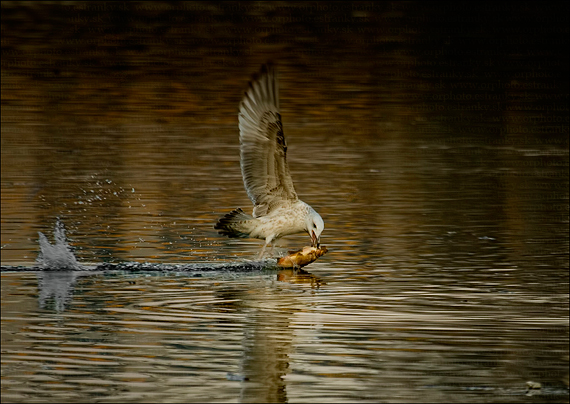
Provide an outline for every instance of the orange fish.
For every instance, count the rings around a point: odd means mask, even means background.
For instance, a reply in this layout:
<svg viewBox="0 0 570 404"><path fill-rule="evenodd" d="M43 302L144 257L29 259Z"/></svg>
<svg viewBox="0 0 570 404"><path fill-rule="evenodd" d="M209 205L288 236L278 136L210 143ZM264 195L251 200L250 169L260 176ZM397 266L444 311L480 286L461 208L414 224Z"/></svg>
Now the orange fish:
<svg viewBox="0 0 570 404"><path fill-rule="evenodd" d="M319 247L307 246L302 249L297 251L290 251L288 255L279 259L277 264L281 267L286 268L300 268L309 264L313 262L323 255L328 251L326 247L322 246Z"/></svg>

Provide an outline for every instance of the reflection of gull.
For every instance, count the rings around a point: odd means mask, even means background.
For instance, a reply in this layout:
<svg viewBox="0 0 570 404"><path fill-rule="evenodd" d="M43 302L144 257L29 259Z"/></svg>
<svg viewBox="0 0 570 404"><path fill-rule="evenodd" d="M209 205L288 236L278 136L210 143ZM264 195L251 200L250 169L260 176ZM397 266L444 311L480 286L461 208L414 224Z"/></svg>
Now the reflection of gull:
<svg viewBox="0 0 570 404"><path fill-rule="evenodd" d="M274 72L272 66L264 66L259 74L254 77L240 105L239 119L241 162L241 169L246 191L254 205L253 216L247 214L238 208L220 218L215 227L221 234L231 237L248 237L265 239L265 244L260 254L261 257L267 245L284 236L305 231L310 235L313 246L317 246L325 224L320 215L309 205L298 199L288 167L286 156L287 148L279 112L278 91Z"/></svg>

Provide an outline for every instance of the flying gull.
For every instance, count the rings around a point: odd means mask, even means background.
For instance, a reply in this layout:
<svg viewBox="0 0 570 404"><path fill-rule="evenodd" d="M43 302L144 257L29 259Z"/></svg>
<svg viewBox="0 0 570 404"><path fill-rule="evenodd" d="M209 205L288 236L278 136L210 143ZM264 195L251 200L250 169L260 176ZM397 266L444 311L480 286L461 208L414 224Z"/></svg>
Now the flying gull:
<svg viewBox="0 0 570 404"><path fill-rule="evenodd" d="M276 240L284 236L303 232L307 232L311 238L313 247L319 247L320 236L324 228L324 223L320 215L309 205L299 199L295 191L286 158L287 147L283 131L279 106L278 87L273 67L265 64L258 75L254 76L240 104L239 119L241 169L246 191L254 206L253 215L246 214L240 207L220 218L214 227L221 234L231 237L256 238L266 240L259 257L264 254L267 245L271 244L272 251Z"/></svg>

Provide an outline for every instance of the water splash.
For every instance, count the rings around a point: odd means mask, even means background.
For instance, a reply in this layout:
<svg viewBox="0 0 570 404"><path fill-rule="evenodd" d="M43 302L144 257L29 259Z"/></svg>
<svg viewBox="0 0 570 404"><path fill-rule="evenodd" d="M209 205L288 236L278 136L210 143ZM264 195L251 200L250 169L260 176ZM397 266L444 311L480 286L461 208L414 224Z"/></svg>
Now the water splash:
<svg viewBox="0 0 570 404"><path fill-rule="evenodd" d="M65 235L65 229L63 224L58 217L54 230L54 236L55 244L52 245L47 239L47 238L42 232L38 232L39 238L40 252L37 259L38 264L45 269L58 270L81 270L83 268L78 262L72 251L71 246L67 243Z"/></svg>

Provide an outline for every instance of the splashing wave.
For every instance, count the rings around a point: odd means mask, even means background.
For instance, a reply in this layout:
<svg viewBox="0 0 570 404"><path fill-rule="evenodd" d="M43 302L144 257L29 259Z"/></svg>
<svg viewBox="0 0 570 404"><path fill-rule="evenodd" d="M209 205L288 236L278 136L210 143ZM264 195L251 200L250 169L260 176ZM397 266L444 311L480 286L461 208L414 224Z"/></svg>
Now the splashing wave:
<svg viewBox="0 0 570 404"><path fill-rule="evenodd" d="M57 270L80 270L84 269L78 262L72 251L71 247L66 240L64 224L58 218L54 230L54 237L55 243L51 244L42 232L38 232L39 238L40 252L37 259L37 263L44 269Z"/></svg>

